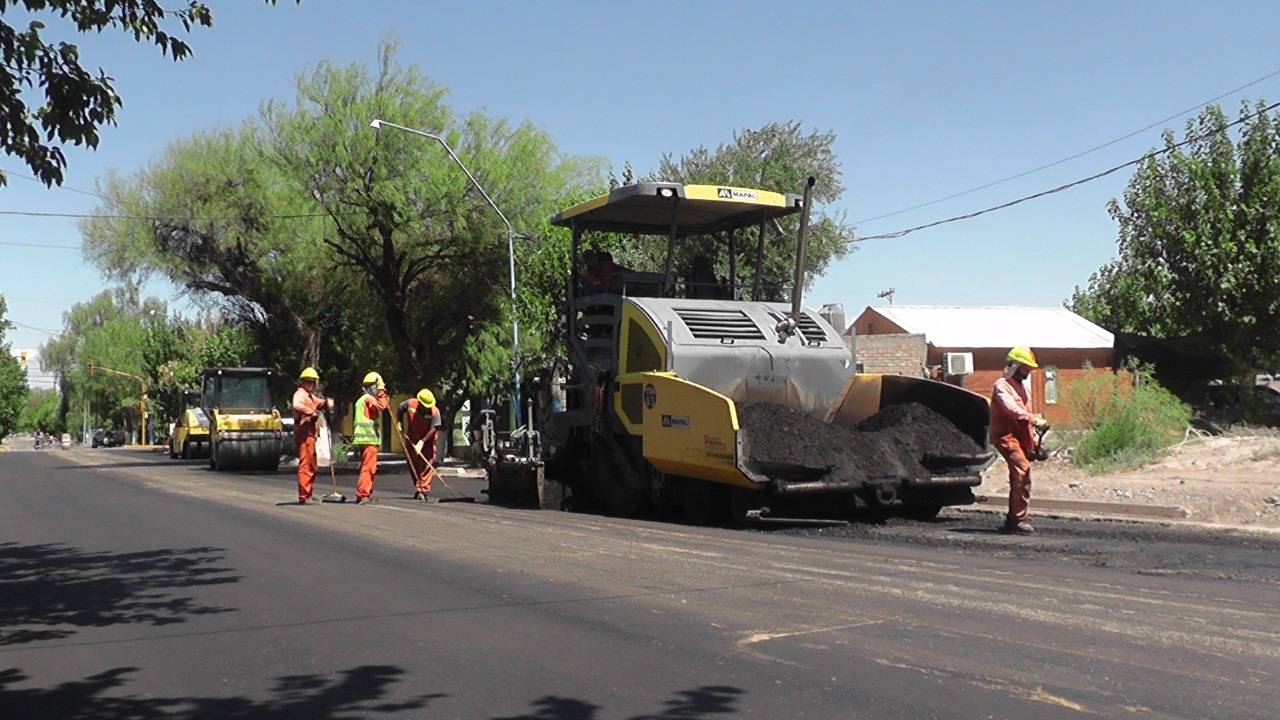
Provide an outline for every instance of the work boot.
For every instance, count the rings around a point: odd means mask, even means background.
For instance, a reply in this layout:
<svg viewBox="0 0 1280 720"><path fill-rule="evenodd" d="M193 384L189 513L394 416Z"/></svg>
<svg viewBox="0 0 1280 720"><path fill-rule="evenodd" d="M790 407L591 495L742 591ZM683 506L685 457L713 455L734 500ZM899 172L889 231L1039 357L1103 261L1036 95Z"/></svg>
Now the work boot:
<svg viewBox="0 0 1280 720"><path fill-rule="evenodd" d="M356 505L366 505L371 503L371 498L367 496L363 497L359 497L355 502Z"/></svg>
<svg viewBox="0 0 1280 720"><path fill-rule="evenodd" d="M1009 518L1001 528L1001 532L1007 534L1030 535L1035 533L1035 529L1028 521L1024 520L1019 521Z"/></svg>
<svg viewBox="0 0 1280 720"><path fill-rule="evenodd" d="M419 491L415 491L412 499L417 500L427 501L427 496L425 492Z"/></svg>
<svg viewBox="0 0 1280 720"><path fill-rule="evenodd" d="M320 501L313 497L309 497L307 498L300 498L297 503L299 505L305 505L316 504Z"/></svg>

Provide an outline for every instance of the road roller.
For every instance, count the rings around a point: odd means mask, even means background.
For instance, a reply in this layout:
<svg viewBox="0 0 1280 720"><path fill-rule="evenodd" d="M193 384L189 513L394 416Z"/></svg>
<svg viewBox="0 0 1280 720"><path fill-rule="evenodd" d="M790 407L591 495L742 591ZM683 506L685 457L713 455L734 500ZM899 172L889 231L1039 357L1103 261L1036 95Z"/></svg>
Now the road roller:
<svg viewBox="0 0 1280 720"><path fill-rule="evenodd" d="M209 421L209 466L216 471L239 470L276 470L279 465L284 437L280 411L272 404L270 387L273 371L267 368L229 367L205 368L201 374L201 406Z"/></svg>

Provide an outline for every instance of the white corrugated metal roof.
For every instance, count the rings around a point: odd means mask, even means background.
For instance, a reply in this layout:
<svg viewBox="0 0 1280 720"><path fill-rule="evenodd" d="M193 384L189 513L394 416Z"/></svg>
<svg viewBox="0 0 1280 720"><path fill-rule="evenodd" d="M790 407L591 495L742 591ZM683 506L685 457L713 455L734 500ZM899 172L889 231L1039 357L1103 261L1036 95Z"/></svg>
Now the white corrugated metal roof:
<svg viewBox="0 0 1280 720"><path fill-rule="evenodd" d="M1114 340L1113 334L1063 307L992 306L984 307L892 305L870 308L910 333L923 334L927 342L937 347L978 348L1006 348L1023 345L1035 348L1112 348Z"/></svg>

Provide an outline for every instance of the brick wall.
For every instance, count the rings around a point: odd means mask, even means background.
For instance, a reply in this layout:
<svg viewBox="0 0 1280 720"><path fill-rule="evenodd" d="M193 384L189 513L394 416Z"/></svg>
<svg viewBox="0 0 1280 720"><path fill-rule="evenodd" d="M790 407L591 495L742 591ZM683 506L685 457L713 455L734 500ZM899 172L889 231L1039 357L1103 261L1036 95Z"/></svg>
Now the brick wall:
<svg viewBox="0 0 1280 720"><path fill-rule="evenodd" d="M1062 426L1073 424L1074 419L1070 417L1068 400L1072 383L1092 373L1111 373L1112 351L1108 348L1091 349L1035 349L1041 368L1033 372L1030 379L1032 411L1044 415L1051 424ZM988 348L929 348L928 361L930 365L942 364L942 355L947 352L973 352L975 373L951 381L975 392L989 397L994 384L1003 372L1007 350ZM1048 366L1057 368L1057 403L1046 402L1046 381L1045 370ZM1092 365L1091 369L1083 369L1087 361Z"/></svg>
<svg viewBox="0 0 1280 720"><path fill-rule="evenodd" d="M882 334L859 336L856 339L857 360L862 363L864 372L914 376L918 377L922 375L922 369L926 356L925 336L918 334Z"/></svg>

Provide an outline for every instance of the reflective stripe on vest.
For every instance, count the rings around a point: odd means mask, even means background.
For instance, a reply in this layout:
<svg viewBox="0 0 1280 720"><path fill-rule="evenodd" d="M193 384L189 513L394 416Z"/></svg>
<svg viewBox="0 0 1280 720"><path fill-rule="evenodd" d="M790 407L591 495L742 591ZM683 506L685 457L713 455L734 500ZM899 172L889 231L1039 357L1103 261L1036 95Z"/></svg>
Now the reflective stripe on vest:
<svg viewBox="0 0 1280 720"><path fill-rule="evenodd" d="M366 407L368 402L373 401L369 395L362 395L355 405L353 423L353 445L381 445L380 417L376 420L367 417Z"/></svg>

